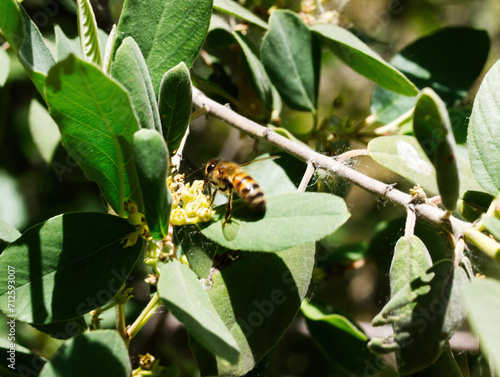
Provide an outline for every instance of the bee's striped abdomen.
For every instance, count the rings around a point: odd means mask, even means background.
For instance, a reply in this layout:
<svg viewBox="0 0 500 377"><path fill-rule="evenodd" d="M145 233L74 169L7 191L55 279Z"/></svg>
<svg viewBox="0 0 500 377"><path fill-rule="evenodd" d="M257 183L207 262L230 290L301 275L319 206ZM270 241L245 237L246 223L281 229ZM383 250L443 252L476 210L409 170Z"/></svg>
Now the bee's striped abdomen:
<svg viewBox="0 0 500 377"><path fill-rule="evenodd" d="M262 191L256 181L245 172L238 172L233 178L232 184L235 190L245 201L250 208L255 211L259 213L265 213L266 209L265 197Z"/></svg>

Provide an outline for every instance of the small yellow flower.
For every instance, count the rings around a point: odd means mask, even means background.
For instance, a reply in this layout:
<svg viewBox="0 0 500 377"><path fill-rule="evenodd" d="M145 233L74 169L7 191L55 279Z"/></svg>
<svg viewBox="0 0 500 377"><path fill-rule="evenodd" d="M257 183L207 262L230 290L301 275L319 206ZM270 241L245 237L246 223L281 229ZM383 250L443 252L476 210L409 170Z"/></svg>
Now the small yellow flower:
<svg viewBox="0 0 500 377"><path fill-rule="evenodd" d="M171 215L171 221L173 225L178 225L193 224L210 221L213 215L213 211L210 208L210 198L206 195L203 192L204 181L200 180L194 181L192 184L188 183L184 184L184 175L177 175L166 180L173 199L173 209Z"/></svg>
<svg viewBox="0 0 500 377"><path fill-rule="evenodd" d="M136 230L124 236L120 243L125 245L122 247L124 248L130 247L136 244L139 236L148 241L151 237L146 221L145 215L139 212L137 205L134 201L128 200L130 201L125 202L124 208L129 213L128 219L129 223L134 226Z"/></svg>

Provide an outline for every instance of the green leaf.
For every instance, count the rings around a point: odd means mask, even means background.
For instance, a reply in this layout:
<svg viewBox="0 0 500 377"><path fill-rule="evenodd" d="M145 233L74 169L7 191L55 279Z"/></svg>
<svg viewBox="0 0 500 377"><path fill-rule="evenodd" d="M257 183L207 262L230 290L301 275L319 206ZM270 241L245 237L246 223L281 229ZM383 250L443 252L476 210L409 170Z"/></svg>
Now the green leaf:
<svg viewBox="0 0 500 377"><path fill-rule="evenodd" d="M47 324L32 324L30 325L39 331L43 332L53 338L58 339L67 340L88 330L88 326L84 316L83 316L65 321L60 321Z"/></svg>
<svg viewBox="0 0 500 377"><path fill-rule="evenodd" d="M14 241L21 236L21 233L16 229L1 219L0 220L0 253L3 251L8 244Z"/></svg>
<svg viewBox="0 0 500 377"><path fill-rule="evenodd" d="M327 358L336 366L348 374L359 376L366 372L367 365L371 367L371 371L378 371L384 363L375 355L371 353L367 347L368 338L359 328L343 315L332 313L328 313L316 305L304 300L301 306L301 310L305 317L308 330L313 339Z"/></svg>
<svg viewBox="0 0 500 377"><path fill-rule="evenodd" d="M100 41L99 41L97 25L93 10L89 0L77 0L77 5L78 27L82 53L85 61L92 63L100 67L102 63Z"/></svg>
<svg viewBox="0 0 500 377"><path fill-rule="evenodd" d="M250 73L252 85L263 104L270 110L276 110L280 113L282 104L279 95L275 97L278 101L276 102L272 92L276 90L271 82L263 65L258 55L258 52L255 47L247 37L237 30L233 34L240 46L247 63L247 67Z"/></svg>
<svg viewBox="0 0 500 377"><path fill-rule="evenodd" d="M379 55L372 50L364 43L353 34L344 28L334 25L328 25L316 25L311 29L320 34L328 41L327 45L338 57L354 70L383 87L394 92L407 96L416 96L418 91L414 84L405 77L402 73L382 59Z"/></svg>
<svg viewBox="0 0 500 377"><path fill-rule="evenodd" d="M54 29L56 41L56 59L58 62L67 58L71 54L83 59L80 43L78 36L73 39L68 38L61 28L57 24Z"/></svg>
<svg viewBox="0 0 500 377"><path fill-rule="evenodd" d="M141 238L134 246L124 249L121 241L125 235L136 229L124 219L101 213L70 213L54 217L29 229L19 238L8 246L0 256L0 269L8 272L10 266L15 269L16 319L37 324L44 324L76 318L104 304L113 298L127 278L139 258L142 248ZM8 298L8 274L4 273L0 278L0 308L4 313L11 314Z"/></svg>
<svg viewBox="0 0 500 377"><path fill-rule="evenodd" d="M16 229L4 221L0 219L0 248L5 245L14 241L21 236L21 233Z"/></svg>
<svg viewBox="0 0 500 377"><path fill-rule="evenodd" d="M468 286L465 290L464 295L465 303L467 307L469 323L474 333L479 339L481 349L486 355L496 371L500 370L500 328L498 325L498 313L500 310L500 284L497 280L491 279L484 279L482 280L477 280Z"/></svg>
<svg viewBox="0 0 500 377"><path fill-rule="evenodd" d="M54 64L54 60L42 37L37 27L31 20L17 0L4 0L0 2L0 28L13 50L17 55L38 91L43 95L46 76L50 68Z"/></svg>
<svg viewBox="0 0 500 377"><path fill-rule="evenodd" d="M184 226L174 226L174 236L175 244L181 246L183 255L185 255L189 263L190 268L193 270L200 279L207 279L209 276L211 268L214 262L214 256L223 254L229 250L208 239L200 232L196 225L186 225Z"/></svg>
<svg viewBox="0 0 500 377"><path fill-rule="evenodd" d="M437 183L443 206L449 211L453 211L456 209L460 186L459 173L456 156L456 145L449 117L444 103L436 93L431 88L424 88L418 98L414 111L413 128L415 136L429 159L433 164L436 171Z"/></svg>
<svg viewBox="0 0 500 377"><path fill-rule="evenodd" d="M301 161L284 152L280 152L272 155L280 158L272 159L266 157L272 157L268 154L264 154L259 156L252 162L242 167L242 170L250 174L252 178L258 182L260 187L266 195L285 193L295 192L299 183L302 178L306 168L305 164Z"/></svg>
<svg viewBox="0 0 500 377"><path fill-rule="evenodd" d="M500 189L500 95L498 91L498 83L500 79L500 62L496 62L484 78L475 99L469 125L469 131L467 140L467 144L471 162L471 166L478 181L485 190L492 195L496 195Z"/></svg>
<svg viewBox="0 0 500 377"><path fill-rule="evenodd" d="M463 322L466 316L463 304L462 290L468 281L465 271L461 267L455 268L451 260L441 260L419 277L406 285L393 295L390 300L372 322L375 327L389 323L393 325L395 335L383 342L382 349L385 347L388 351L397 350L398 371L402 374L414 373L425 368L434 363L448 346L448 340ZM377 341L371 340L370 345L377 345ZM398 309L408 307L402 312ZM420 330L425 326L425 331Z"/></svg>
<svg viewBox="0 0 500 377"><path fill-rule="evenodd" d="M143 129L134 133L132 148L138 178L142 193L146 219L152 237L156 239L163 239L168 233L172 203L170 191L168 190L166 181L169 168L169 154L163 138L160 133L155 130Z"/></svg>
<svg viewBox="0 0 500 377"><path fill-rule="evenodd" d="M11 346L11 342L8 341L7 337L3 337L0 341L0 352L7 357L0 358L0 375L3 377L15 377L38 376L39 371L41 370L46 361L41 357L17 343L16 342L14 348L15 352L13 360L11 358L12 347Z"/></svg>
<svg viewBox="0 0 500 377"><path fill-rule="evenodd" d="M464 377L450 347L447 347L446 349L436 361L436 362L431 365L418 373L418 377L440 377L444 376L451 377Z"/></svg>
<svg viewBox="0 0 500 377"><path fill-rule="evenodd" d="M212 7L212 0L125 0L118 27L118 36L115 46L115 51L126 36L132 36L139 46L146 60L155 93L157 93L164 73L177 65L182 61L187 67L191 67L205 39L209 26Z"/></svg>
<svg viewBox="0 0 500 377"><path fill-rule="evenodd" d="M216 207L215 222L207 225L201 223L202 233L210 239L229 249L274 252L318 240L334 232L348 219L350 215L343 200L333 195L321 193L299 193L295 192L269 196L266 201L266 212L262 219L258 220L252 212L246 207L242 201L234 201L231 219L222 227L225 211L225 205Z"/></svg>
<svg viewBox="0 0 500 377"><path fill-rule="evenodd" d="M385 136L374 139L369 142L368 147L371 156L375 161L405 178L412 183L419 184L426 192L430 196L437 195L438 193L436 174L428 158L414 137L402 135L396 136ZM462 146L457 146L457 158L459 167L460 181L460 193L462 194L468 190L482 190L474 177L469 164L466 151Z"/></svg>
<svg viewBox="0 0 500 377"><path fill-rule="evenodd" d="M210 299L208 293L202 286L195 273L185 265L176 260L166 263L163 267L158 285L158 291L163 302L176 318L184 324L191 335L210 352L234 364L239 360L239 347L233 336L222 320Z"/></svg>
<svg viewBox="0 0 500 377"><path fill-rule="evenodd" d="M463 216L465 220L472 223L478 219L481 215L487 211L491 203L494 198L489 194L479 191L466 191L463 195L462 200L459 200L458 207L459 212Z"/></svg>
<svg viewBox="0 0 500 377"><path fill-rule="evenodd" d="M32 138L40 153L45 162L49 164L51 163L55 151L61 140L61 135L57 126L57 125L51 117L45 107L40 104L35 98L31 102L29 110L29 126Z"/></svg>
<svg viewBox="0 0 500 377"><path fill-rule="evenodd" d="M103 376L112 377L129 377L132 371L127 348L123 340L116 331L108 330L99 330L85 333L77 336L66 342L53 359L46 363L39 376L40 377L63 377L71 375L73 377Z"/></svg>
<svg viewBox="0 0 500 377"><path fill-rule="evenodd" d="M141 207L140 194L132 159L131 146L132 137L139 127L130 99L125 89L94 66L70 55L67 59L56 64L51 70L47 79L46 95L51 115L58 125L61 132L61 140L70 155L80 166L89 179L99 184L106 200L118 214L124 215L124 202L128 199L134 200Z"/></svg>
<svg viewBox="0 0 500 377"><path fill-rule="evenodd" d="M237 365L231 365L219 358L215 358L199 347L194 341L190 342L201 371L201 375L242 376L251 370L278 341L295 317L309 286L314 262L314 243L304 245L275 253L241 252L238 258L228 258L226 265L219 265L212 275L213 285L208 291L211 301L238 344L241 352Z"/></svg>
<svg viewBox="0 0 500 377"><path fill-rule="evenodd" d="M487 230L499 241L500 241L500 219L492 217L487 217L483 218L483 223Z"/></svg>
<svg viewBox="0 0 500 377"><path fill-rule="evenodd" d="M319 42L316 36L304 23L297 14L290 11L278 10L271 14L269 21L269 30L263 38L261 46L261 58L264 66L269 76L288 106L296 110L316 112L317 103L319 72L319 64L321 51L319 47Z"/></svg>
<svg viewBox="0 0 500 377"><path fill-rule="evenodd" d="M412 236L410 237L401 237L396 244L392 262L389 274L390 278L391 293L391 297L393 296L406 285L423 274L432 266L432 259L424 243L416 236Z"/></svg>
<svg viewBox="0 0 500 377"><path fill-rule="evenodd" d="M113 57L113 53L114 47L117 37L117 29L116 24L114 24L107 39L106 43L104 47L103 58L103 70L104 72L109 74L110 72ZM149 76L149 71L148 73L148 78ZM144 58L141 59L144 60ZM142 52L141 55L142 57Z"/></svg>
<svg viewBox="0 0 500 377"><path fill-rule="evenodd" d="M235 1L231 0L214 0L213 5L214 9L237 17L254 24L264 29L268 29L267 23L257 16L252 12Z"/></svg>
<svg viewBox="0 0 500 377"><path fill-rule="evenodd" d="M178 65L166 72L161 81L158 102L159 109L164 138L170 151L174 152L178 149L189 125L192 108L192 86L189 71L185 64L181 61Z"/></svg>
<svg viewBox="0 0 500 377"><path fill-rule="evenodd" d="M3 87L6 82L9 75L10 69L10 58L6 51L2 48L0 48L0 87Z"/></svg>
<svg viewBox="0 0 500 377"><path fill-rule="evenodd" d="M139 47L132 37L126 37L123 41L116 53L111 69L112 76L120 82L129 92L135 111L138 116L141 128L152 129L156 129L161 135L162 131L156 98L146 64Z"/></svg>
<svg viewBox="0 0 500 377"><path fill-rule="evenodd" d="M487 58L490 47L489 37L485 31L459 26L444 28L417 40L404 48L390 61L391 65L400 71L419 88L430 87L441 97L448 107L456 105L465 98L470 88L481 73ZM388 123L414 106L416 99L402 96L377 86L373 93L371 104L372 113L376 114L377 120L383 123ZM467 50L467 54L462 53Z"/></svg>

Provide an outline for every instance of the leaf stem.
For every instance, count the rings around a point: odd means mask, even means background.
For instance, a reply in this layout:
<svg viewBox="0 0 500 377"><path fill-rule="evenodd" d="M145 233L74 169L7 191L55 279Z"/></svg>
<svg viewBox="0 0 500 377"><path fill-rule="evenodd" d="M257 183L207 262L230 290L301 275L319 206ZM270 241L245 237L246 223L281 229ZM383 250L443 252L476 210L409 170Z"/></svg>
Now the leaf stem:
<svg viewBox="0 0 500 377"><path fill-rule="evenodd" d="M403 122L411 117L413 113L414 109L413 106L412 108L408 110L404 113L384 126L380 127L379 127L375 130L373 132L378 135L383 135L387 133L392 133L398 130L399 125Z"/></svg>
<svg viewBox="0 0 500 377"><path fill-rule="evenodd" d="M341 154L337 156L336 157L337 161L343 162L344 161L353 158L363 156L370 156L370 151L367 149L353 149Z"/></svg>
<svg viewBox="0 0 500 377"><path fill-rule="evenodd" d="M161 303L159 298L158 293L155 293L148 304L143 310L139 316L134 322L127 330L127 336L129 340L133 338L142 328L149 320L154 314L157 310Z"/></svg>
<svg viewBox="0 0 500 377"><path fill-rule="evenodd" d="M316 170L316 169L313 163L309 162L307 165L307 168L305 173L297 190L299 192L305 192L305 190L312 176Z"/></svg>
<svg viewBox="0 0 500 377"><path fill-rule="evenodd" d="M416 223L416 217L415 212L413 206L411 206L411 205L407 207L407 216L405 226L405 237L409 240L414 234L414 230Z"/></svg>

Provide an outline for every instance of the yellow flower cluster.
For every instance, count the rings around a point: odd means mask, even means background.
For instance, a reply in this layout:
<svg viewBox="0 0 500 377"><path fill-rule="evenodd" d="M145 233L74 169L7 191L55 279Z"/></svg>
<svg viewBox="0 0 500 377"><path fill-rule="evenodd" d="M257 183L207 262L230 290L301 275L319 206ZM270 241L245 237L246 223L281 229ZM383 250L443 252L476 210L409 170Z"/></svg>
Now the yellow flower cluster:
<svg viewBox="0 0 500 377"><path fill-rule="evenodd" d="M173 202L172 206L171 221L172 225L180 225L193 224L210 221L214 213L214 212L210 207L210 198L203 193L203 181L199 180L194 181L192 185L189 182L185 184L184 181L184 175L175 175L177 176L167 178L168 187L171 193Z"/></svg>

